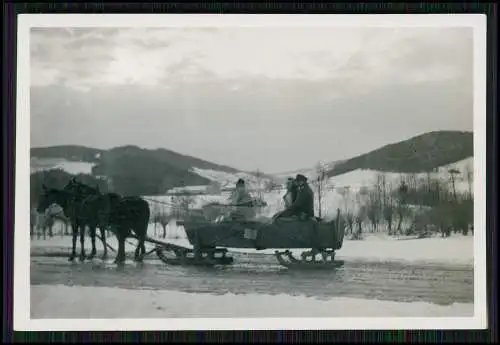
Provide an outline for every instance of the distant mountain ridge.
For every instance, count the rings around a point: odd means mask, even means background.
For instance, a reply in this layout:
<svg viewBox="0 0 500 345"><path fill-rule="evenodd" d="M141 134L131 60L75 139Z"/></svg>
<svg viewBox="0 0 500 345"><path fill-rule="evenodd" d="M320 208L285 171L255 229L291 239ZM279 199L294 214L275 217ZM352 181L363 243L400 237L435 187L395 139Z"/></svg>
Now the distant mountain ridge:
<svg viewBox="0 0 500 345"><path fill-rule="evenodd" d="M412 173L417 173L433 171L438 168L473 156L474 152L473 143L473 133L462 131L433 131L410 138L406 140L384 146L366 153L338 163L329 171L328 175L330 177L343 174L355 170L375 170L383 172Z"/></svg>
<svg viewBox="0 0 500 345"><path fill-rule="evenodd" d="M77 145L59 145L61 146L37 147L31 148L31 157L44 158L62 158L71 161L89 162L94 163L99 163L100 159L96 155L111 154L123 154L144 155L160 161L164 162L181 169L188 169L194 167L205 169L210 169L228 172L237 172L240 170L224 165L216 164L202 159L182 154L169 150L161 148L157 149L146 149L133 145L128 145L116 147L109 149L99 149Z"/></svg>
<svg viewBox="0 0 500 345"><path fill-rule="evenodd" d="M137 195L144 194L154 195L163 193L170 188L186 185L209 185L212 181L192 171L192 168L208 169L232 173L238 173L237 169L228 166L216 164L198 158L180 154L166 149L145 149L130 145L117 147L106 150L74 145L67 145L63 146L41 147L31 149L31 159L62 159L72 162L88 162L93 164L92 175L104 177L112 182L115 188L125 194Z"/></svg>
<svg viewBox="0 0 500 345"><path fill-rule="evenodd" d="M215 182L227 186L234 184L239 177L245 178L253 187L273 181L280 184L288 177L301 173L312 179L316 176L315 167L301 169L275 174L267 174L259 171L246 172L224 165L217 164L198 158L182 154L166 149L145 149L131 145L117 147L106 150L74 145L39 147L31 149L32 165L40 164L40 170L48 170L41 161L47 161L57 159L73 162L89 162L92 166L91 170L93 175L106 177L118 184L120 190L126 190L128 194L161 194L174 187L211 185ZM414 173L429 172L452 163L473 157L473 133L456 131L435 131L412 137L406 140L384 146L353 158L328 162L323 166L327 169L329 178L356 170L368 170L399 173ZM74 170L81 169L76 163Z"/></svg>

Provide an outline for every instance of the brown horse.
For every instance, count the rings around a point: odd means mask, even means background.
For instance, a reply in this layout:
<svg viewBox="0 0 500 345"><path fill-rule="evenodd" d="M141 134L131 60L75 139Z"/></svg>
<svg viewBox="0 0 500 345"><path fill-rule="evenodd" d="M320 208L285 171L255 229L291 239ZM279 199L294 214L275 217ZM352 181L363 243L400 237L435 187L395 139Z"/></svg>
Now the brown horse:
<svg viewBox="0 0 500 345"><path fill-rule="evenodd" d="M92 243L92 251L91 256L95 255L95 246L96 228L99 227L101 232L101 239L105 248L104 257L107 256L105 230L109 229L114 233L118 240L119 247L115 263L122 263L125 259L125 241L127 237L135 237L138 241L134 259L139 262L145 253L145 242L150 214L149 204L143 198L132 196L122 197L115 193L100 193L98 189L88 186L73 179L65 189L77 197L80 195L85 195L78 208L78 219L81 224L89 226Z"/></svg>

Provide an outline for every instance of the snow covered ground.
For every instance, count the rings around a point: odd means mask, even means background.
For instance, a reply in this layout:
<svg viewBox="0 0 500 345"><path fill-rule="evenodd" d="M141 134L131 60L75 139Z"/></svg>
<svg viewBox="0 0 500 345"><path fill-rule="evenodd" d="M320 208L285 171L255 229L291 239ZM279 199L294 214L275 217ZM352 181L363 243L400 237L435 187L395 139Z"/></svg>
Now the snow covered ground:
<svg viewBox="0 0 500 345"><path fill-rule="evenodd" d="M448 238L433 237L424 239L398 238L390 237L384 234L368 234L364 240L350 240L346 237L342 248L337 253L338 259L351 260L390 261L407 261L441 263L463 265L472 265L474 260L474 236L453 235ZM167 227L167 239L163 240L160 236L162 232L159 227L155 237L154 225L150 224L148 231L149 236L173 243L190 247L183 227L171 222ZM71 250L71 236L56 236L45 240L35 238L31 240L31 247L63 247ZM252 249L230 249L235 252L251 253L274 254L273 249L259 251ZM128 239L126 246L127 251L134 251L136 240ZM107 241L115 250L117 246L116 238L112 236ZM102 243L97 239L96 244L98 250L103 250ZM86 248L91 248L90 239L86 239ZM299 253L302 249L292 250ZM153 248L150 244L149 248Z"/></svg>
<svg viewBox="0 0 500 345"><path fill-rule="evenodd" d="M454 303L446 306L425 302L404 302L342 297L312 297L290 294L247 294L229 293L224 289L211 293L190 293L176 290L130 289L72 285L32 285L30 289L30 313L34 329L64 329L71 330L87 324L86 329L126 329L138 325L121 319L148 318L182 318L154 327L150 320L140 328L165 329L237 328L238 326L229 327L227 322L242 318L249 318L247 322L238 324L242 330L249 327L286 328L284 321L250 326L253 321L259 322L259 318L305 318L340 317L323 324L323 328L335 327L348 328L345 324L351 317L351 328L361 324L358 318L365 318L362 324L372 321L383 328L393 328L398 319L402 328L411 328L429 320L422 328L446 327L447 316L464 322L464 328L473 327L466 317L473 317L476 309L474 303ZM397 239L381 234L367 236L364 240L345 240L343 248L338 251L338 258L346 260L394 261L412 264L419 262L456 265L473 265L473 237L457 235L444 239L438 237L426 239ZM38 249L60 247L70 251L71 237L57 237L45 240L31 239L31 246ZM167 231L167 241L189 246L182 228L171 223ZM258 251L250 249L233 249L238 252L272 254L273 250ZM298 328L303 328L310 319L296 319ZM135 240L129 240L126 250L132 252L135 248ZM112 237L107 240L113 247L117 248L116 238ZM85 322L70 323L71 319L86 319ZM150 225L149 234L154 235L154 227ZM175 323L192 318L193 322ZM98 250L103 248L101 242L97 241ZM322 323L314 321L313 329ZM232 318L223 322L216 318ZM86 247L90 249L90 242L87 238ZM404 323L405 318L416 318ZM209 279L226 279L222 276Z"/></svg>
<svg viewBox="0 0 500 345"><path fill-rule="evenodd" d="M263 295L242 295L230 294L218 295L155 290L130 290L114 288L53 285L36 285L31 287L31 295L37 297L32 299L31 318L142 318L195 317L199 318L210 317L241 317L385 317L420 317L473 316L474 312L473 304L454 304L450 306L440 306L422 302L407 303L346 298L337 298L325 300L300 296L280 295L271 296ZM53 307L59 305L58 309Z"/></svg>

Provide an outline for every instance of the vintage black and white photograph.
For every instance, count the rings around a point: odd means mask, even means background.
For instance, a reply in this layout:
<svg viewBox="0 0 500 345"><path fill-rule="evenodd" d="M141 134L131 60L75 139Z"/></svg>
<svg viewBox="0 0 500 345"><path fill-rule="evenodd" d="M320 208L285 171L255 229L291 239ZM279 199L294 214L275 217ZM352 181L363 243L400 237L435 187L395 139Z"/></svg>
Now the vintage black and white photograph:
<svg viewBox="0 0 500 345"><path fill-rule="evenodd" d="M484 158L485 138L485 18L473 15L438 19L353 16L296 16L263 18L256 15L184 16L185 23L174 15L148 20L146 16L89 16L53 15L51 20L33 15L19 21L19 49L18 130L16 184L26 193L16 192L15 292L21 291L14 304L20 325L42 329L101 328L119 329L122 318L135 325L145 318L144 327L174 327L164 320L181 320L178 327L204 328L242 319L247 327L270 318L283 329L285 320L301 319L300 328L316 323L324 327L365 328L370 319L387 328L400 327L480 328L486 326Z"/></svg>

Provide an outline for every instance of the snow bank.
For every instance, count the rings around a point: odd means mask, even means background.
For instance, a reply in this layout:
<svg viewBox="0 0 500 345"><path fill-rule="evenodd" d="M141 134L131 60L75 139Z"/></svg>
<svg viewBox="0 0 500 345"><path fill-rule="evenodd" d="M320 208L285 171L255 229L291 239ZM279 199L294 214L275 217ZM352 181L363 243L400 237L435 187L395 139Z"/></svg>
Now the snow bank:
<svg viewBox="0 0 500 345"><path fill-rule="evenodd" d="M33 285L31 289L31 318L141 318L224 317L371 317L457 317L474 316L474 304L454 304L450 306L440 306L422 302L409 303L345 298L319 299L299 296L279 295L239 295L229 294L219 295L151 290L130 290L114 288L53 285Z"/></svg>
<svg viewBox="0 0 500 345"><path fill-rule="evenodd" d="M395 261L444 263L462 265L473 265L474 261L474 237L461 235L444 238L439 237L419 239L399 239L383 235L382 237L370 236L363 240L345 240L342 249L338 251L337 257L340 259L360 259L373 261L377 260L382 261Z"/></svg>
<svg viewBox="0 0 500 345"><path fill-rule="evenodd" d="M343 260L356 261L354 260L389 262L427 263L457 265L474 265L474 240L472 236L463 237L458 237L446 238L410 239L402 239L390 238L382 239L374 237L370 237L364 240L353 240L345 239L343 246L337 253L336 259ZM258 251L254 249L231 249L232 252L245 253L250 253L273 254L275 250L271 249L262 250ZM294 249L290 251L298 256L305 249ZM180 239L177 243L181 245L186 245L187 241L183 243Z"/></svg>
<svg viewBox="0 0 500 345"><path fill-rule="evenodd" d="M31 248L40 248L38 249L47 248L57 248L68 252L68 255L71 252L72 242L71 236L66 236L62 237L56 236L52 238L47 237L47 240L39 239L35 238L30 241ZM135 251L137 241L134 239L127 239L125 245L125 249L127 252L131 252ZM107 243L116 250L118 249L118 242L115 236L111 236L105 240ZM91 249L91 241L88 236L85 241L85 249L88 255ZM101 252L104 249L101 241L96 238L96 249ZM77 255L80 251L80 241L78 237L77 242L77 247L76 245ZM146 250L154 248L154 245L146 244ZM108 253L114 255L114 254L108 247Z"/></svg>

